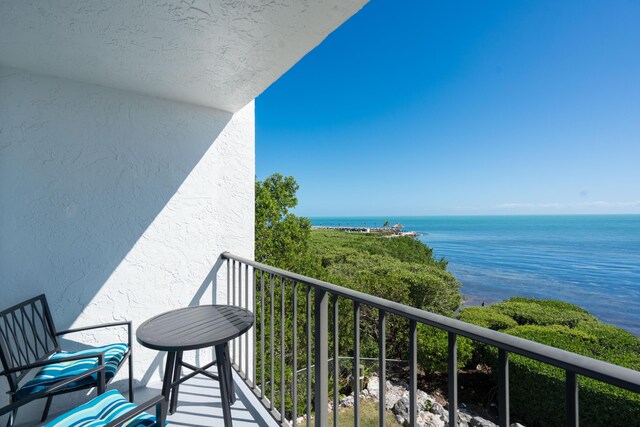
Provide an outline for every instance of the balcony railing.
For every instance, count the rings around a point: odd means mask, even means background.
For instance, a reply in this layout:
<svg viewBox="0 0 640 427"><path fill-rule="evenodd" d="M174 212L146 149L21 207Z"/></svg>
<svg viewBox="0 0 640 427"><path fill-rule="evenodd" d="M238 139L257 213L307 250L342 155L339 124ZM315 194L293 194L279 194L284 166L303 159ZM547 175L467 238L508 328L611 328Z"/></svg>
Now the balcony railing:
<svg viewBox="0 0 640 427"><path fill-rule="evenodd" d="M310 426L313 418L316 427L329 426L328 410L329 396L333 395L333 426L339 425L337 413L339 394L337 377L339 356L339 300L349 300L353 305L353 378L360 379L360 313L363 306L378 310L378 331L379 419L380 427L385 425L386 346L385 323L390 314L409 320L409 421L411 426L417 425L417 325L421 323L448 332L448 366L449 426L457 426L458 393L457 378L457 337L461 336L498 348L498 381L499 425L509 427L509 353L518 354L563 369L566 377L566 418L568 426L577 426L579 418L578 395L578 375L592 378L640 394L640 372L439 315L273 267L225 252L222 256L227 262L227 303L244 307L256 313L257 324L252 333L235 340L231 347L231 356L235 369L277 421L284 425L297 425L299 391L298 376L298 351L306 352L306 370L304 389L306 425ZM304 295L304 305L306 336L298 337L299 292ZM360 415L360 381L354 381L354 425L358 427ZM291 328L292 335L288 348L285 342L285 328ZM257 350L250 367L248 350L253 345ZM280 297L279 324L276 320L276 299ZM334 379L331 394L329 368L330 362ZM285 287L291 287L290 298L285 299ZM279 343L275 342L275 329L279 328ZM330 340L333 344L331 363L329 357ZM286 367L294 374L285 379ZM286 319L287 308L291 314L290 325ZM265 378L267 362L269 375ZM330 316L332 327L329 331Z"/></svg>

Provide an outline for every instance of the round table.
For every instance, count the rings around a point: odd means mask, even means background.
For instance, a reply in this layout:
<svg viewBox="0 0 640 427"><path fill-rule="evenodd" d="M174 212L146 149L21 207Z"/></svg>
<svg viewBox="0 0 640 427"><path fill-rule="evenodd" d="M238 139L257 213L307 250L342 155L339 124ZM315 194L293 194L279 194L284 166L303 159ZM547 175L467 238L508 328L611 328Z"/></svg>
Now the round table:
<svg viewBox="0 0 640 427"><path fill-rule="evenodd" d="M167 352L167 358L163 381L162 393L169 405L169 413L174 413L176 409L180 384L198 374L220 381L221 398L225 427L232 425L230 405L236 401L228 349L228 342L249 330L254 325L254 315L246 309L225 305L203 305L170 311L151 318L138 327L136 333L137 341L145 347ZM202 367L196 367L182 360L183 351L195 350L213 346L215 350L216 360ZM181 378L181 367L185 367L193 371ZM215 364L218 370L216 375L206 370Z"/></svg>

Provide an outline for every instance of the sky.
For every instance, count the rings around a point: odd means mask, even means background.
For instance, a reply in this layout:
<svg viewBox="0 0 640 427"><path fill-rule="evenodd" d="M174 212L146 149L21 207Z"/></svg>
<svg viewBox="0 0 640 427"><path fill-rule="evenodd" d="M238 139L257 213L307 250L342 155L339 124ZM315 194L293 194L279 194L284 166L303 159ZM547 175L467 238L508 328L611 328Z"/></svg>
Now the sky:
<svg viewBox="0 0 640 427"><path fill-rule="evenodd" d="M276 172L295 177L299 184L297 214L314 217L323 216L640 213L640 1L481 1L372 0L256 99L256 178L262 179Z"/></svg>

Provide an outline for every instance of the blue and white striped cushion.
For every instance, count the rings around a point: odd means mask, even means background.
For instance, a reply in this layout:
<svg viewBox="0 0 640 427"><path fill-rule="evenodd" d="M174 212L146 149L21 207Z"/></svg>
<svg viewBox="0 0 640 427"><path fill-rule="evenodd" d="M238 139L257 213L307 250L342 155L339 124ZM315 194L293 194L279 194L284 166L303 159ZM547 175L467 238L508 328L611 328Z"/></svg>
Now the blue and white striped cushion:
<svg viewBox="0 0 640 427"><path fill-rule="evenodd" d="M122 415L137 407L136 405L129 402L116 390L111 390L76 408L58 417L43 427L97 427L104 426ZM145 427L156 426L156 417L146 413L142 413L133 419L122 424L123 427Z"/></svg>
<svg viewBox="0 0 640 427"><path fill-rule="evenodd" d="M44 367L37 373L35 377L26 383L20 388L16 394L17 399L42 390L63 379L80 374L98 366L98 358L89 358L75 361L55 363ZM107 381L114 377L121 362L128 348L127 344L121 343L92 348L74 352L61 351L50 356L51 360L67 357L86 354L94 354L99 352L104 354L105 366L105 376ZM92 375L84 378L65 387L67 389L82 387L97 383L97 372Z"/></svg>

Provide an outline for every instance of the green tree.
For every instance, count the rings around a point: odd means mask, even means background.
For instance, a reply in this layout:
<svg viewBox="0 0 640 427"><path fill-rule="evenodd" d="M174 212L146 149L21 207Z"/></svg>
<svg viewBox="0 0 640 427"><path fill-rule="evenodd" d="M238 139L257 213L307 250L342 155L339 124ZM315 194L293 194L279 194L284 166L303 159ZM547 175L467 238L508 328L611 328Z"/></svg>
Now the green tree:
<svg viewBox="0 0 640 427"><path fill-rule="evenodd" d="M304 217L298 217L289 211L299 203L296 196L299 185L293 177L285 177L278 173L268 176L264 181L256 181L255 186L255 260L277 267L298 272L305 271L305 260L308 256L309 237L311 228L311 223L309 219Z"/></svg>
<svg viewBox="0 0 640 427"><path fill-rule="evenodd" d="M384 228L388 228L390 227L390 223L388 220L384 222L383 226Z"/></svg>

